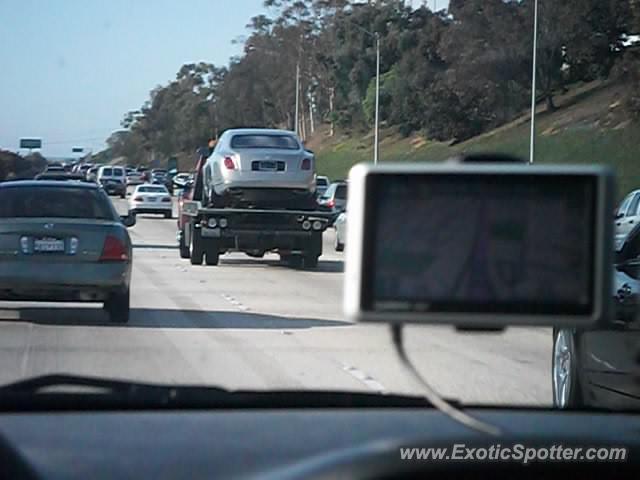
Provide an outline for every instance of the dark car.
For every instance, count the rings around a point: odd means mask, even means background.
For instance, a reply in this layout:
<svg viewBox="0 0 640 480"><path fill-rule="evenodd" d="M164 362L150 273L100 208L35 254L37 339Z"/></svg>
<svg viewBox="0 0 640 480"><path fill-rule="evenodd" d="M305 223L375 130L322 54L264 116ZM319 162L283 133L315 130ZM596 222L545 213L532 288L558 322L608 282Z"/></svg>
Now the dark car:
<svg viewBox="0 0 640 480"><path fill-rule="evenodd" d="M62 302L103 302L111 321L122 323L129 320L129 289L131 278L132 245L126 227L135 224L135 216L120 218L106 194L98 185L84 182L43 181L7 182L0 184L0 300Z"/></svg>
<svg viewBox="0 0 640 480"><path fill-rule="evenodd" d="M49 172L47 171L36 176L34 180L45 180L68 181L86 181L86 177L83 175L78 173L56 172Z"/></svg>
<svg viewBox="0 0 640 480"><path fill-rule="evenodd" d="M553 336L552 369L553 395L554 405L563 408L598 407L615 409L640 408L640 384L637 380L638 371L638 345L640 345L640 322L638 312L640 297L640 225L636 225L623 239L618 239L616 246L613 294L615 307L615 321L610 328L580 331L573 329L554 329Z"/></svg>
<svg viewBox="0 0 640 480"><path fill-rule="evenodd" d="M139 175L140 175L141 183L145 183L150 181L151 176L151 172L149 168L145 166L138 166L136 170Z"/></svg>
<svg viewBox="0 0 640 480"><path fill-rule="evenodd" d="M151 183L158 184L165 184L167 179L166 178L166 174L161 172L156 172L158 173L152 173L151 176Z"/></svg>

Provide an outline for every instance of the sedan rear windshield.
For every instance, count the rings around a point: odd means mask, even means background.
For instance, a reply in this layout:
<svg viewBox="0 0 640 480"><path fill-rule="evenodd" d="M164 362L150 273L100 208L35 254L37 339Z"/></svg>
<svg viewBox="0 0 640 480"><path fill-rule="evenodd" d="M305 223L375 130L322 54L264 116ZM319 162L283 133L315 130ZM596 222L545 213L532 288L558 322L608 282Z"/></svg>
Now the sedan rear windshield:
<svg viewBox="0 0 640 480"><path fill-rule="evenodd" d="M146 186L144 187L139 187L137 191L137 192L142 193L168 193L168 191L163 187Z"/></svg>
<svg viewBox="0 0 640 480"><path fill-rule="evenodd" d="M272 135L249 134L245 135L234 135L231 141L231 147L239 149L261 148L270 149L299 150L300 147L297 139L290 135Z"/></svg>
<svg viewBox="0 0 640 480"><path fill-rule="evenodd" d="M98 191L93 189L66 187L14 187L0 189L0 218L12 218L16 217L31 218L41 217L46 218L79 218L109 220L115 220L113 211L107 198Z"/></svg>
<svg viewBox="0 0 640 480"><path fill-rule="evenodd" d="M335 197L342 200L347 198L347 186L345 185L338 185L336 189Z"/></svg>

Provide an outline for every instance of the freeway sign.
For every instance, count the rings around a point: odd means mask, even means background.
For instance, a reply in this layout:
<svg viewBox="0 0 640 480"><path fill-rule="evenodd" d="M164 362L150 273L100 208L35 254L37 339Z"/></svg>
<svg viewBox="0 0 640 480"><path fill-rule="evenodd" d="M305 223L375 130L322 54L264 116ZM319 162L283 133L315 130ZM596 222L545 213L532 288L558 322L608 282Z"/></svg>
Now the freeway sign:
<svg viewBox="0 0 640 480"><path fill-rule="evenodd" d="M42 147L42 140L37 138L21 138L20 141L20 148L23 149L41 149Z"/></svg>

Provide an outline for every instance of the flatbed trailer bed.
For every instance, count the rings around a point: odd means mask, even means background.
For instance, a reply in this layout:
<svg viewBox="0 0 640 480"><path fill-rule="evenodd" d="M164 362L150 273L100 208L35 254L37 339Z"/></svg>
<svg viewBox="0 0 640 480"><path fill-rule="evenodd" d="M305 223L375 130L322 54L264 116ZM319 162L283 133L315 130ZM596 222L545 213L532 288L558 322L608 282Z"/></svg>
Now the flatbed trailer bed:
<svg viewBox="0 0 640 480"><path fill-rule="evenodd" d="M178 235L181 257L190 259L192 264L200 266L203 262L209 265L218 265L220 255L230 251L243 252L250 256L260 258L267 252L274 252L280 255L281 259L294 267L315 268L322 253L322 234L332 223L336 215L331 212L313 210L214 208L203 207L200 201L185 200L182 205L182 212L189 220Z"/></svg>

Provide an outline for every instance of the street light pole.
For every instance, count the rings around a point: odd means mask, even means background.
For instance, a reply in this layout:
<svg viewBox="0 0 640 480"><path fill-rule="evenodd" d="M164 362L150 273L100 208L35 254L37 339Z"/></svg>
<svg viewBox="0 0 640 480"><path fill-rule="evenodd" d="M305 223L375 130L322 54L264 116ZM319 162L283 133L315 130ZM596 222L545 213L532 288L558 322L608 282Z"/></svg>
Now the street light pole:
<svg viewBox="0 0 640 480"><path fill-rule="evenodd" d="M537 46L538 24L538 0L534 0L534 16L533 39L533 52L532 81L531 104L531 121L530 144L530 151L529 164L533 164L535 156L535 127L536 105L536 79L537 57Z"/></svg>
<svg viewBox="0 0 640 480"><path fill-rule="evenodd" d="M295 104L295 126L294 130L297 135L299 134L299 93L300 87L299 89L300 73L300 65L298 60L296 67L296 81Z"/></svg>
<svg viewBox="0 0 640 480"><path fill-rule="evenodd" d="M379 95L380 73L380 36L378 32L373 33L365 29L353 22L350 22L353 26L375 40L376 54L376 90L375 113L374 140L374 164L378 164L379 154Z"/></svg>
<svg viewBox="0 0 640 480"><path fill-rule="evenodd" d="M374 164L378 164L379 152L379 103L380 71L380 40L379 35L376 31L375 37L376 43L376 88L375 111L375 116L374 149Z"/></svg>

